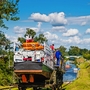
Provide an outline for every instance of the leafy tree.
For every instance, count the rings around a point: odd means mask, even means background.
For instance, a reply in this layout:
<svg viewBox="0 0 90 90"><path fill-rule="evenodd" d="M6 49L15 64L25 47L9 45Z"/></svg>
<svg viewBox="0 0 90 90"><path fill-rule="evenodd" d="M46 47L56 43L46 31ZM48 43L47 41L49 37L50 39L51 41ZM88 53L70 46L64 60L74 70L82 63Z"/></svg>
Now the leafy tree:
<svg viewBox="0 0 90 90"><path fill-rule="evenodd" d="M21 37L18 37L18 42L19 40L21 44L25 42L25 38Z"/></svg>
<svg viewBox="0 0 90 90"><path fill-rule="evenodd" d="M83 53L83 57L88 60L90 60L90 54L89 53L85 53L84 55Z"/></svg>
<svg viewBox="0 0 90 90"><path fill-rule="evenodd" d="M3 28L1 27L5 28L9 28L4 24L4 19L8 21L11 20L12 20L14 21L19 20L19 19L20 18L15 15L18 14L18 4L19 0L0 0L0 27Z"/></svg>
<svg viewBox="0 0 90 90"><path fill-rule="evenodd" d="M29 28L26 28L26 30L27 30L25 35L24 36L24 37L29 36L30 37L31 35L33 39L34 38L36 34L37 33L33 30Z"/></svg>
<svg viewBox="0 0 90 90"><path fill-rule="evenodd" d="M25 29L27 30L24 36L25 37L20 37L19 36L18 41L20 41L22 45L23 42L25 42L26 35L27 36L31 37L35 40L33 41L37 41L41 43L47 42L46 36L45 38L43 34L39 34L39 36L35 36L36 34L37 33L33 30L29 28Z"/></svg>
<svg viewBox="0 0 90 90"><path fill-rule="evenodd" d="M67 55L66 54L66 48L64 46L60 46L59 49L63 56Z"/></svg>
<svg viewBox="0 0 90 90"><path fill-rule="evenodd" d="M28 37L32 36L32 38L34 38L36 34L37 33L33 30L29 28L26 28L27 31L26 32L24 36L25 37L18 37L18 42L19 40L21 44L25 42L26 38L26 36L30 36Z"/></svg>
<svg viewBox="0 0 90 90"><path fill-rule="evenodd" d="M80 48L76 46L70 46L68 53L70 55L79 55L80 53Z"/></svg>
<svg viewBox="0 0 90 90"><path fill-rule="evenodd" d="M37 35L34 40L39 42L43 44L43 43L48 41L44 35L43 34L39 34L38 38Z"/></svg>
<svg viewBox="0 0 90 90"><path fill-rule="evenodd" d="M80 49L80 55L82 55L86 53L89 53L88 49L84 48L85 49Z"/></svg>
<svg viewBox="0 0 90 90"><path fill-rule="evenodd" d="M10 43L10 39L9 41L5 36L5 35L1 30L0 33L0 54L5 54L3 53L6 48L6 46Z"/></svg>

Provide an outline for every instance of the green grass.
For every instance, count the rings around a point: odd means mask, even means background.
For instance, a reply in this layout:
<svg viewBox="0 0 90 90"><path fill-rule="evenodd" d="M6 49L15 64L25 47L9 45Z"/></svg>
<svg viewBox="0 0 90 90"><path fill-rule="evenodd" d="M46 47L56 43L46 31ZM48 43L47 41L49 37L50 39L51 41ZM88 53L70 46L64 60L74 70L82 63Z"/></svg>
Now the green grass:
<svg viewBox="0 0 90 90"><path fill-rule="evenodd" d="M18 90L18 88L12 88L12 86L0 86L0 90L9 90L11 87L11 90ZM34 90L32 88L28 88L25 90Z"/></svg>

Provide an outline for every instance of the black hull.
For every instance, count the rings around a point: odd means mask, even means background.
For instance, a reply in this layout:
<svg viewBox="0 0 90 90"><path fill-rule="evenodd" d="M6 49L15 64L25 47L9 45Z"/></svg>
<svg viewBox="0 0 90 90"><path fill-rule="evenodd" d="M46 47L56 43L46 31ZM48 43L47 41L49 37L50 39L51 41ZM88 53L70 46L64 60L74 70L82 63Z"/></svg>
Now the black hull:
<svg viewBox="0 0 90 90"><path fill-rule="evenodd" d="M27 61L23 62L18 62L14 63L14 70L42 70L42 63L40 62L36 62Z"/></svg>

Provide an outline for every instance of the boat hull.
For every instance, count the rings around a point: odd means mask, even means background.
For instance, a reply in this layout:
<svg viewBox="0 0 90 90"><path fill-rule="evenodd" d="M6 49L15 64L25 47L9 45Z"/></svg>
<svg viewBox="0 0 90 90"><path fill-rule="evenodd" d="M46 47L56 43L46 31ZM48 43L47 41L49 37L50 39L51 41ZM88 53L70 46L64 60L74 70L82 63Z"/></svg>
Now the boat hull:
<svg viewBox="0 0 90 90"><path fill-rule="evenodd" d="M26 61L24 62L20 62L14 63L14 71L17 75L26 74L40 75L41 75L47 78L50 78L51 73L52 75L53 70L47 66L45 65L41 62L34 62L30 61Z"/></svg>

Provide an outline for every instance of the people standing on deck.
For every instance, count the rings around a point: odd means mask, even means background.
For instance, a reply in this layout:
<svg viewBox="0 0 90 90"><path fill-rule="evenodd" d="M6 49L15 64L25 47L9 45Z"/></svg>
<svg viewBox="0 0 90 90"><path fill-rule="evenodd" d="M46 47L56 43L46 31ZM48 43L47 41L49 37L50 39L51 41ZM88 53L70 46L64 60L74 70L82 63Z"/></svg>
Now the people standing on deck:
<svg viewBox="0 0 90 90"><path fill-rule="evenodd" d="M50 45L51 50L54 52L55 51L54 44Z"/></svg>
<svg viewBox="0 0 90 90"><path fill-rule="evenodd" d="M50 47L52 51L52 55L51 59L54 60L54 55L55 51L54 44L50 45Z"/></svg>
<svg viewBox="0 0 90 90"><path fill-rule="evenodd" d="M55 53L55 55L57 62L56 60L56 65L59 65L60 67L60 60L62 55L60 51L57 49Z"/></svg>
<svg viewBox="0 0 90 90"><path fill-rule="evenodd" d="M15 51L19 51L19 47L20 47L17 43L15 46Z"/></svg>

